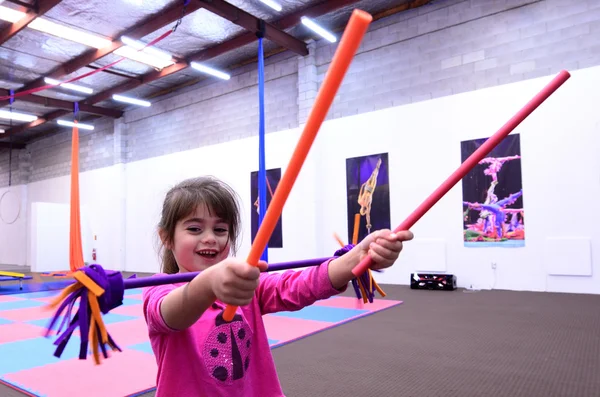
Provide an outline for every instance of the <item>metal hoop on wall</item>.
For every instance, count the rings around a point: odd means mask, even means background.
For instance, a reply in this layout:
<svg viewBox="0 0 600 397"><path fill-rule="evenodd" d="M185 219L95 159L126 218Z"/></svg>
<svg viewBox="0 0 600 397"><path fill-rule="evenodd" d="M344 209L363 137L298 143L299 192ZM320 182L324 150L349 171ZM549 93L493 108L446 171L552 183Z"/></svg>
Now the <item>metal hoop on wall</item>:
<svg viewBox="0 0 600 397"><path fill-rule="evenodd" d="M6 190L0 197L0 219L3 223L8 224L13 224L19 218L20 214L21 205L20 201L20 197L13 193L12 190ZM16 202L16 205L12 204Z"/></svg>

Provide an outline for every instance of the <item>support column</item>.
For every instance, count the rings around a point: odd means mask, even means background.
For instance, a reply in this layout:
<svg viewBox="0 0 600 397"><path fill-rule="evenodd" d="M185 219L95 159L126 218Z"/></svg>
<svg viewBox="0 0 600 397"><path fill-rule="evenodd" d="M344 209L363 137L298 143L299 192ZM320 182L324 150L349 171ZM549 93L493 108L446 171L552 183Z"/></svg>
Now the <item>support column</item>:
<svg viewBox="0 0 600 397"><path fill-rule="evenodd" d="M307 120L317 95L318 89L318 82L316 60L316 44L314 40L310 40L307 44L309 55L302 57L298 57L298 121L299 125L305 124Z"/></svg>
<svg viewBox="0 0 600 397"><path fill-rule="evenodd" d="M114 164L126 163L127 159L127 146L126 135L127 128L122 118L113 120L113 152Z"/></svg>
<svg viewBox="0 0 600 397"><path fill-rule="evenodd" d="M25 185L29 183L32 168L31 163L31 153L26 149L21 149L23 150L13 151L13 162L15 159L15 155L17 154L18 161L18 165L17 178L13 180L13 184L23 184Z"/></svg>

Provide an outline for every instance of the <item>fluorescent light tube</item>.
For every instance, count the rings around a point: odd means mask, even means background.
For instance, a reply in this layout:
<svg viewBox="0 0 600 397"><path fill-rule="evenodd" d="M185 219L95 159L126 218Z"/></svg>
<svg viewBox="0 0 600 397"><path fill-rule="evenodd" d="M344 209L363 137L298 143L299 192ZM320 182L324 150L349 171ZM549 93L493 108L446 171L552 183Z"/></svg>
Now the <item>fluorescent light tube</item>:
<svg viewBox="0 0 600 397"><path fill-rule="evenodd" d="M112 96L113 99L117 101L129 103L133 104L147 107L152 106L150 102L138 99L115 94L115 95Z"/></svg>
<svg viewBox="0 0 600 397"><path fill-rule="evenodd" d="M225 80L229 80L230 79L230 75L226 73L217 70L201 64L195 62L191 62L191 67L197 70L214 76Z"/></svg>
<svg viewBox="0 0 600 397"><path fill-rule="evenodd" d="M0 7L0 19L12 23L14 23L18 21L25 16L25 13L7 7L1 6Z"/></svg>
<svg viewBox="0 0 600 397"><path fill-rule="evenodd" d="M172 55L166 52L151 46L146 47L146 44L140 41L132 39L126 36L122 36L121 41L125 44L139 51L140 50L148 54L149 55L154 56L168 62L172 61Z"/></svg>
<svg viewBox="0 0 600 397"><path fill-rule="evenodd" d="M70 121L62 120L57 120L57 124L64 126L75 127L75 126L80 129L90 130L94 130L94 126L92 125L80 123L75 123Z"/></svg>
<svg viewBox="0 0 600 397"><path fill-rule="evenodd" d="M0 110L0 116L1 118L10 119L29 122L36 120L38 117L34 115L31 115L12 111Z"/></svg>
<svg viewBox="0 0 600 397"><path fill-rule="evenodd" d="M282 6L276 2L272 0L260 0L261 2L277 11L281 11L282 10Z"/></svg>
<svg viewBox="0 0 600 397"><path fill-rule="evenodd" d="M128 46L123 46L114 51L114 53L120 56L124 57L158 68L163 68L169 66L174 63L171 59L168 61L148 54L148 53L136 50L135 48Z"/></svg>
<svg viewBox="0 0 600 397"><path fill-rule="evenodd" d="M331 33L326 30L310 19L306 17L301 17L301 20L302 24L306 26L313 31L321 36L325 39L333 43L337 40L335 36Z"/></svg>
<svg viewBox="0 0 600 397"><path fill-rule="evenodd" d="M50 78L45 77L47 78L44 78L45 83L53 85L55 85L75 91L82 92L87 94L91 94L93 93L93 89L77 85L70 83L61 83L60 81Z"/></svg>
<svg viewBox="0 0 600 397"><path fill-rule="evenodd" d="M99 49L107 46L111 44L111 40L106 39L96 35L88 33L84 31L71 28L67 26L58 24L43 18L35 18L27 27L40 31L75 42Z"/></svg>

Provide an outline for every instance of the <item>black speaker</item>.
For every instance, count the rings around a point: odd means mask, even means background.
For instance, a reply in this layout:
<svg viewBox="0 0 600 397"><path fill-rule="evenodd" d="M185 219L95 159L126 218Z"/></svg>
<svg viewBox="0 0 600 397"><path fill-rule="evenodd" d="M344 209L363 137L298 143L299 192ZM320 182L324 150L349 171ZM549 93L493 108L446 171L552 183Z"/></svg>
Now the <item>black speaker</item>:
<svg viewBox="0 0 600 397"><path fill-rule="evenodd" d="M456 276L451 274L435 274L415 273L411 273L410 286L411 289L434 290L456 290Z"/></svg>

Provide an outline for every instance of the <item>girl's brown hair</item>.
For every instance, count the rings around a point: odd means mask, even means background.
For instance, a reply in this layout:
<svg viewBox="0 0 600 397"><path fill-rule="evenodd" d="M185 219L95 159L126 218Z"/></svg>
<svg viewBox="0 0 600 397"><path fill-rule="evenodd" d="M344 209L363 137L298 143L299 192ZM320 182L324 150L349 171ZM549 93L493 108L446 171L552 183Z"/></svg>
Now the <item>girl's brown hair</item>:
<svg viewBox="0 0 600 397"><path fill-rule="evenodd" d="M173 246L175 230L177 223L194 212L198 205L205 204L212 217L216 215L227 223L229 227L229 238L233 252L235 255L240 229L240 209L236 192L228 185L214 177L207 176L184 180L169 190L163 204L161 219L158 225L162 255L162 272L169 274L178 273L179 269L172 251L165 246Z"/></svg>

